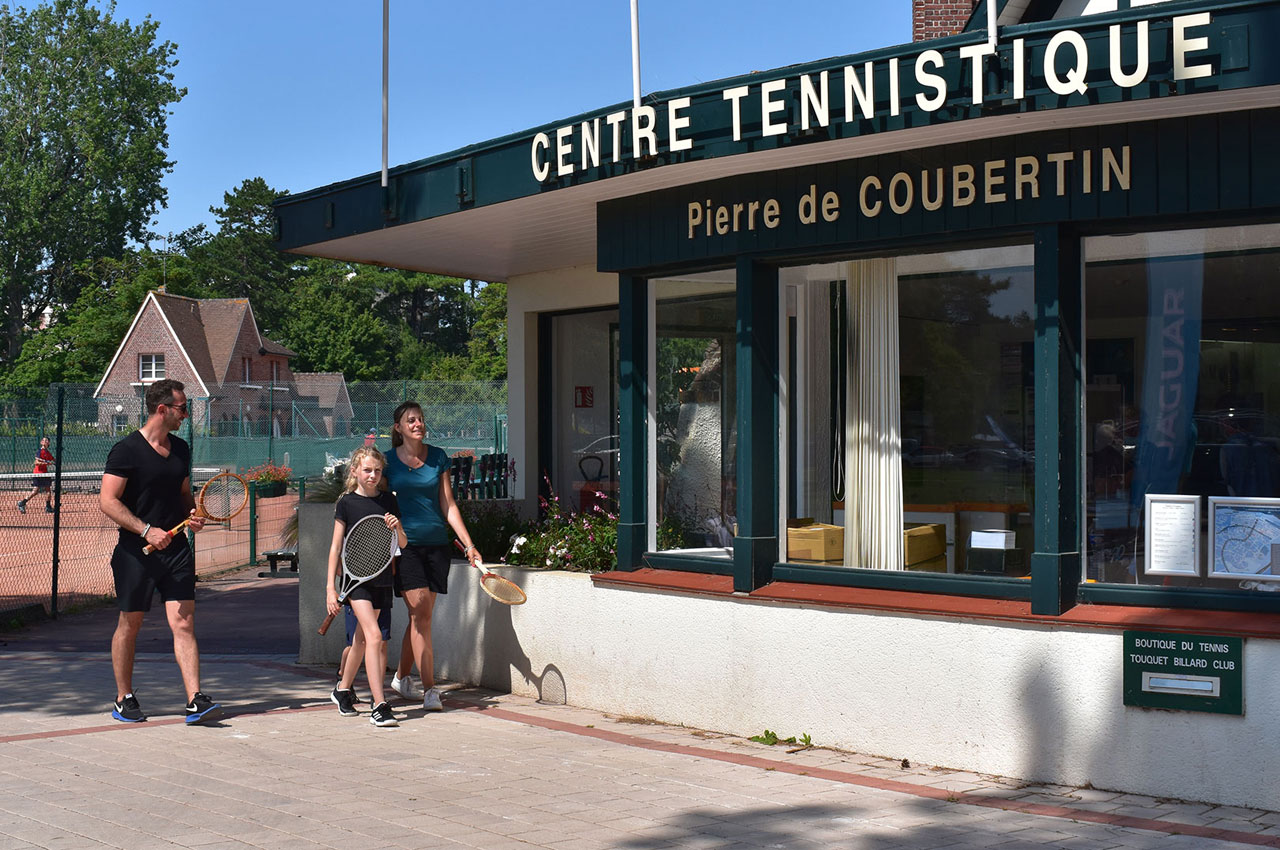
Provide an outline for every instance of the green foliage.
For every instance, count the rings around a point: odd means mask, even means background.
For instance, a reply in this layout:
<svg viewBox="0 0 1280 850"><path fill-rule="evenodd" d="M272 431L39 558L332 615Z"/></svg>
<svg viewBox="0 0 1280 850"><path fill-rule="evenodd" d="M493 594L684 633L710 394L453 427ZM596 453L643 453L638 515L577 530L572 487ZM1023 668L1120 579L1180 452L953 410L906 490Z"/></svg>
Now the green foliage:
<svg viewBox="0 0 1280 850"><path fill-rule="evenodd" d="M612 569L616 566L617 518L616 509L602 493L597 495L598 503L588 512L575 513L563 506L558 495L552 492L551 498L539 498L543 511L542 517L530 525L513 541L505 559L508 563L584 572L599 572Z"/></svg>
<svg viewBox="0 0 1280 850"><path fill-rule="evenodd" d="M813 746L811 736L807 733L802 734L798 740L794 735L786 738L782 738L775 732L766 728L761 735L751 736L748 740L770 746L781 743L786 744L799 744L802 749L810 748Z"/></svg>
<svg viewBox="0 0 1280 850"><path fill-rule="evenodd" d="M3 379L5 383L15 386L42 387L52 383L96 383L102 376L148 292L167 280L170 294L188 294L194 289L189 274L172 258L163 258L148 251L127 254L121 259L104 258L78 264L72 272L79 294L71 308L55 313L51 324L28 337L21 352Z"/></svg>
<svg viewBox="0 0 1280 850"><path fill-rule="evenodd" d="M295 281L295 306L282 320L281 333L275 338L295 351L299 356L290 365L296 371L320 371L341 372L350 380L383 380L393 376L392 336L386 323L374 313L376 290L365 283L358 268L345 263L317 260L311 262L306 272Z"/></svg>
<svg viewBox="0 0 1280 850"><path fill-rule="evenodd" d="M513 503L507 500L481 500L470 499L457 502L473 543L484 557L496 563L506 553L512 542L525 527Z"/></svg>
<svg viewBox="0 0 1280 850"><path fill-rule="evenodd" d="M766 728L762 734L750 737L749 740L770 746L776 745L780 740L777 735L773 731Z"/></svg>
<svg viewBox="0 0 1280 850"><path fill-rule="evenodd" d="M148 18L138 25L114 19L114 3L101 10L86 0L57 0L30 10L0 6L0 223L0 322L7 345L0 352L0 363L11 364L19 355L29 331L47 306L76 302L82 280L73 273L79 263L92 258L121 257L126 240L145 241L150 214L168 197L160 180L171 167L165 156L168 109L186 94L172 83L175 45L156 41L157 23Z"/></svg>
<svg viewBox="0 0 1280 850"><path fill-rule="evenodd" d="M211 236L201 224L184 232L175 240L192 267L192 273L206 297L250 298L259 329L273 339L297 305L291 291L291 281L295 273L293 259L277 250L274 244L274 216L271 203L288 193L268 186L262 177L245 179L238 187L223 195L223 207L210 207L218 228Z"/></svg>

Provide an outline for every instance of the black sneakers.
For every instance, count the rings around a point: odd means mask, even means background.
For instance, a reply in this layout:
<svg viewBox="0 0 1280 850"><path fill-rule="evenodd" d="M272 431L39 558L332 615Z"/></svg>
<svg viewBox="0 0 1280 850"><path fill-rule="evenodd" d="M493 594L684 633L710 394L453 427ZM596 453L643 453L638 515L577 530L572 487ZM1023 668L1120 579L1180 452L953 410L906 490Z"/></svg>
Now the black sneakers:
<svg viewBox="0 0 1280 850"><path fill-rule="evenodd" d="M17 502L17 507L20 513L26 515L26 500L24 499Z"/></svg>
<svg viewBox="0 0 1280 850"><path fill-rule="evenodd" d="M387 702L383 701L374 707L370 715L370 724L380 727L395 727L399 725L397 720L394 716Z"/></svg>
<svg viewBox="0 0 1280 850"><path fill-rule="evenodd" d="M136 697L131 692L114 704L112 714L113 718L122 722L133 723L146 721L147 717L143 712Z"/></svg>
<svg viewBox="0 0 1280 850"><path fill-rule="evenodd" d="M201 692L197 692L186 707L186 725L192 725L212 722L222 717L224 712L219 704L213 702L208 696Z"/></svg>
<svg viewBox="0 0 1280 850"><path fill-rule="evenodd" d="M355 708L352 699L352 690L340 690L335 687L330 696L331 701L337 706L341 715L346 716L355 716L359 713Z"/></svg>

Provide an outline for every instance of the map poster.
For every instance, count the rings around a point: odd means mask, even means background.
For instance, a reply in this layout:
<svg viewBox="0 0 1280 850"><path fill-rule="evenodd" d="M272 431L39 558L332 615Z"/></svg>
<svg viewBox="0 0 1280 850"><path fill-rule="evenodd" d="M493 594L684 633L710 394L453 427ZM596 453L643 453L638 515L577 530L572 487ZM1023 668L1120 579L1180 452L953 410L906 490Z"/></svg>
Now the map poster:
<svg viewBox="0 0 1280 850"><path fill-rule="evenodd" d="M1280 581L1280 498L1245 498L1209 497L1209 553L1210 576L1216 578L1232 578L1262 582Z"/></svg>
<svg viewBox="0 0 1280 850"><path fill-rule="evenodd" d="M1151 494L1146 496L1145 509L1145 549L1146 555L1144 572L1149 575L1169 575L1200 576L1200 496Z"/></svg>

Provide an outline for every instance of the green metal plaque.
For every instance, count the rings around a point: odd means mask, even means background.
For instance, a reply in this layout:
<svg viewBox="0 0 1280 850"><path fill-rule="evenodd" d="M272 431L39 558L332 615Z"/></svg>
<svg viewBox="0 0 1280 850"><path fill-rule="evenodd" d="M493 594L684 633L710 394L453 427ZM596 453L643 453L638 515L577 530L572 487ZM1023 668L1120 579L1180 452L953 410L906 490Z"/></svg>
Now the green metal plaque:
<svg viewBox="0 0 1280 850"><path fill-rule="evenodd" d="M1130 706L1243 715L1243 638L1172 633L1125 631L1123 635L1123 654L1124 705Z"/></svg>

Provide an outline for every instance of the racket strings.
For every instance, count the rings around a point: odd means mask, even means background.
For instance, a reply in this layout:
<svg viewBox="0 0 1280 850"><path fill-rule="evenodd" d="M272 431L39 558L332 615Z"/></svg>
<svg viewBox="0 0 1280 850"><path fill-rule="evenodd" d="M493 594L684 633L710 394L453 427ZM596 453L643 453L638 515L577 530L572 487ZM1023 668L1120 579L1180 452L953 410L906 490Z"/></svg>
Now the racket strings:
<svg viewBox="0 0 1280 850"><path fill-rule="evenodd" d="M502 577L492 573L487 573L481 579L482 587L490 596L499 601L509 604L523 604L527 598L523 590L512 582Z"/></svg>
<svg viewBox="0 0 1280 850"><path fill-rule="evenodd" d="M346 538L343 548L343 566L346 573L354 578L367 578L377 574L389 565L396 537L394 532L386 526L382 516L370 516L361 519L353 525Z"/></svg>
<svg viewBox="0 0 1280 850"><path fill-rule="evenodd" d="M224 473L209 480L202 489L200 495L201 512L209 518L220 521L229 519L240 511L247 500L248 490L246 482L237 475Z"/></svg>

